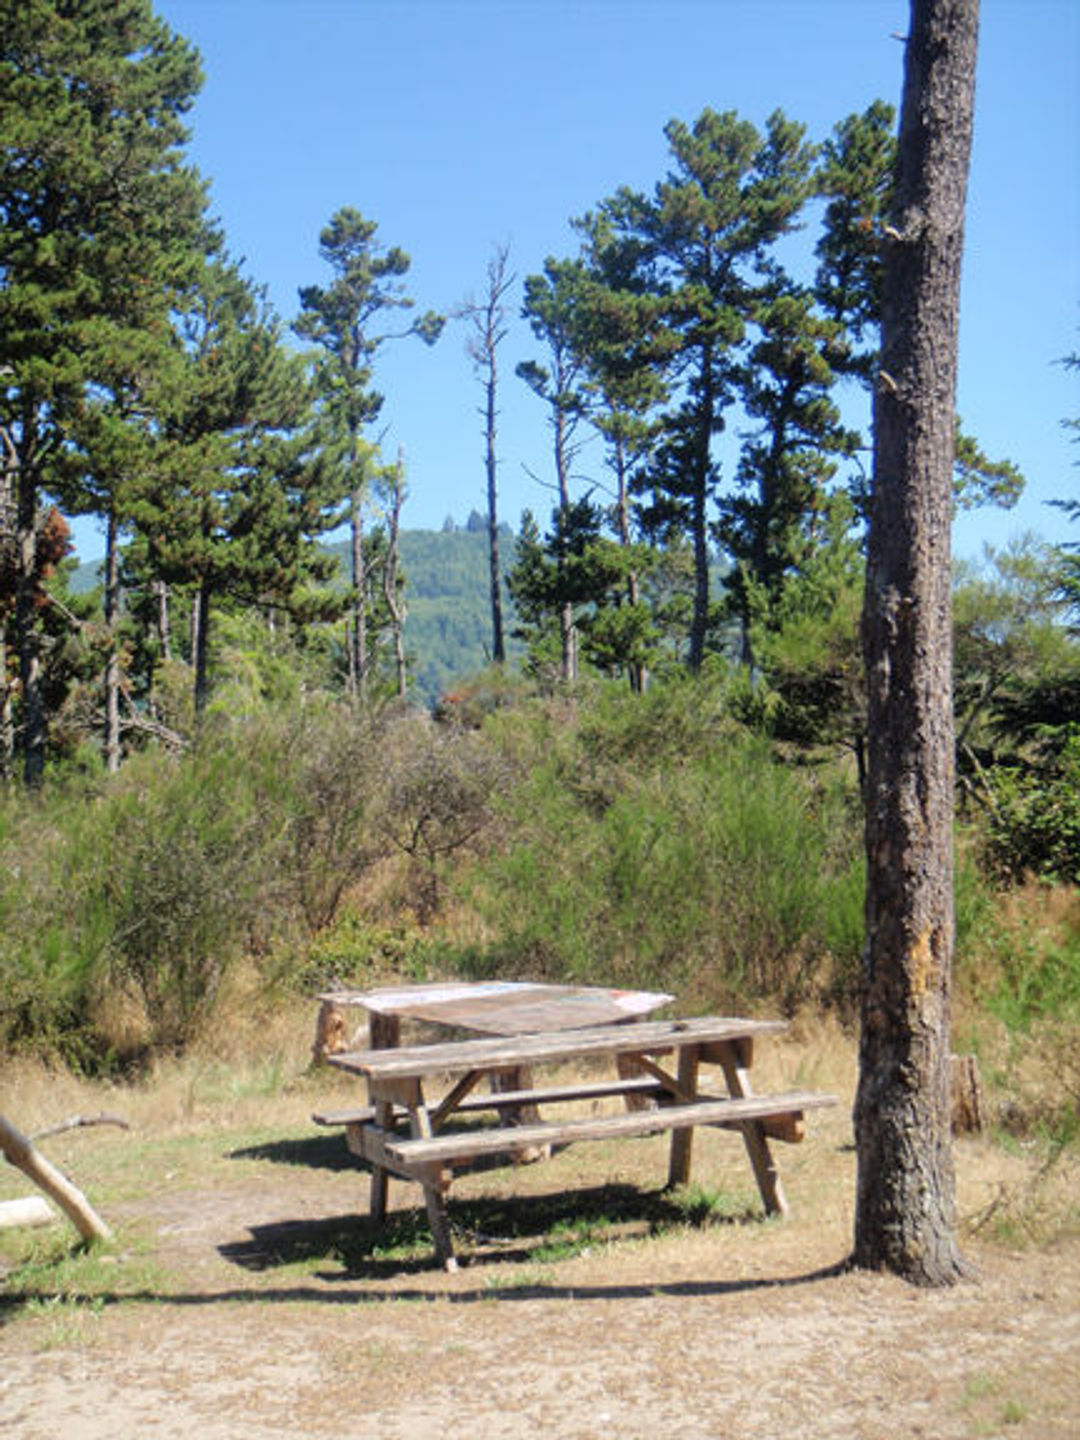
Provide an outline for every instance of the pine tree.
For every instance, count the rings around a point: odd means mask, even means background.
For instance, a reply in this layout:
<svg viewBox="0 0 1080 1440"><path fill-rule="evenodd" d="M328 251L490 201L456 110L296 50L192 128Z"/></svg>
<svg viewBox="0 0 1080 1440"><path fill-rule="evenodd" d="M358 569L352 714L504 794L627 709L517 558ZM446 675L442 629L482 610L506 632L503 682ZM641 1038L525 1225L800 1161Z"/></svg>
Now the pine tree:
<svg viewBox="0 0 1080 1440"><path fill-rule="evenodd" d="M764 135L734 114L705 110L691 126L672 120L665 129L674 167L650 197L624 190L599 208L601 221L635 258L640 287L663 298L666 323L680 341L671 368L677 403L665 416L665 436L652 468L653 520L669 528L680 525L688 534L694 557L694 599L688 658L692 669L701 666L710 624L710 530L718 470L713 445L735 400L742 347L774 242L793 228L810 189L813 152L801 128L777 112L769 117Z"/></svg>
<svg viewBox="0 0 1080 1440"><path fill-rule="evenodd" d="M64 494L79 505L79 479L67 463L75 421L90 395L114 381L101 362L134 332L166 324L176 282L187 263L189 247L203 227L204 189L182 155L187 136L182 119L202 83L196 52L154 15L149 0L0 0L0 131L5 137L0 159L0 415L9 546L15 558L14 645L18 653L21 697L20 733L24 779L39 784L45 761L48 714L42 689L41 640L36 597L40 585L37 542L50 495Z"/></svg>
<svg viewBox="0 0 1080 1440"><path fill-rule="evenodd" d="M210 692L210 638L214 604L224 600L303 615L335 608L329 594L317 600L310 589L329 579L331 560L316 550L315 539L337 520L336 497L324 487L319 466L310 454L310 395L301 358L286 351L275 317L236 266L224 259L210 261L189 297L179 323L182 342L175 363L154 396L161 436L155 463L144 474L130 502L130 514L139 534L132 561L142 564L144 577L188 589L192 599L191 647L196 715L203 712Z"/></svg>
<svg viewBox="0 0 1080 1440"><path fill-rule="evenodd" d="M337 473L340 496L348 501L351 533L352 618L348 651L350 692L361 696L366 690L370 665L367 628L373 589L365 558L365 514L377 466L376 447L365 435L382 412L384 397L373 388L375 359L389 340L415 336L430 346L439 338L445 321L432 310L409 320L401 329L380 328L395 311L410 311L415 303L405 292L403 278L410 269L410 257L399 247L383 248L377 240L377 225L349 206L337 211L320 235L320 255L333 273L328 287L308 286L300 290L301 311L293 327L297 335L317 346L316 384L321 422L320 441L329 470Z"/></svg>

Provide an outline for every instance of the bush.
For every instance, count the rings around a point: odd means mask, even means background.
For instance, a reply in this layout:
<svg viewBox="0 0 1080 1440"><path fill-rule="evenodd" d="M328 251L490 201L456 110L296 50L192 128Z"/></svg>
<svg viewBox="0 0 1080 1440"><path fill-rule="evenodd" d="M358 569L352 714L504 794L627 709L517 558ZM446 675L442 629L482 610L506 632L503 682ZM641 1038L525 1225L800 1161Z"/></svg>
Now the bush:
<svg viewBox="0 0 1080 1440"><path fill-rule="evenodd" d="M988 776L990 802L986 851L989 866L999 875L1015 882L1029 874L1070 884L1080 884L1080 726L1072 726L1058 756L1038 768L996 767Z"/></svg>
<svg viewBox="0 0 1080 1440"><path fill-rule="evenodd" d="M471 894L494 933L501 966L517 973L677 990L683 1003L733 1003L768 994L790 1009L815 995L843 993L854 974L863 932L852 916L861 906L861 829L846 794L776 762L767 745L711 718L692 750L666 747L662 700L650 706L628 696L629 715L609 698L574 729L563 724L565 713L533 720L530 743L523 743L520 724L514 736L520 778L506 800L508 844L480 868Z"/></svg>

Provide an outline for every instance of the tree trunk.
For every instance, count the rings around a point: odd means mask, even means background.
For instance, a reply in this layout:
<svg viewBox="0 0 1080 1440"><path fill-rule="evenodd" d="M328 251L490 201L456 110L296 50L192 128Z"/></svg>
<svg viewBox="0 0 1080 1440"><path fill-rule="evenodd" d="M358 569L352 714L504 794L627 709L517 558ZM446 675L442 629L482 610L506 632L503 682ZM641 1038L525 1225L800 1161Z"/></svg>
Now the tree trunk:
<svg viewBox="0 0 1080 1440"><path fill-rule="evenodd" d="M390 504L387 516L388 539L386 559L383 571L383 593L391 624L395 658L396 686L398 698L404 701L408 695L407 660L404 639L405 609L403 593L399 586L400 566L400 521L404 495L404 457L400 452L391 482Z"/></svg>
<svg viewBox="0 0 1080 1440"><path fill-rule="evenodd" d="M492 348L486 391L486 459L488 539L489 543L489 573L493 644L492 658L495 664L502 665L505 661L505 647L501 592L501 574L497 510L496 398L497 373L495 352Z"/></svg>
<svg viewBox="0 0 1080 1440"><path fill-rule="evenodd" d="M366 604L368 583L364 553L363 492L359 485L351 495L351 566L354 595L350 639L349 666L349 689L353 698L363 698L366 692L367 666Z"/></svg>
<svg viewBox="0 0 1080 1440"><path fill-rule="evenodd" d="M622 435L615 437L615 468L617 484L617 526L620 546L628 549L631 543L630 503L628 477L628 469ZM645 693L648 683L648 672L644 664L635 661L628 664L628 679L631 692L638 694ZM631 569L627 576L627 601L632 608L640 602L640 586L639 577L635 569Z"/></svg>
<svg viewBox="0 0 1080 1440"><path fill-rule="evenodd" d="M162 660L166 664L171 661L171 629L169 595L169 588L166 581L159 579L154 582L154 587L158 602L158 626Z"/></svg>
<svg viewBox="0 0 1080 1440"><path fill-rule="evenodd" d="M194 687L194 702L197 721L203 716L209 695L208 652L210 613L210 586L205 577L200 583L193 603L192 624L193 633L192 656L195 676Z"/></svg>
<svg viewBox="0 0 1080 1440"><path fill-rule="evenodd" d="M15 750L13 687L8 675L7 616L0 612L0 784L10 783L14 776ZM0 434L4 449L0 474L0 564L6 569L14 556L16 524L16 511L14 483L17 472L17 453L5 428ZM3 596L5 610L10 597Z"/></svg>
<svg viewBox="0 0 1080 1440"><path fill-rule="evenodd" d="M106 768L109 773L118 773L120 766L120 667L117 628L119 616L119 555L116 516L110 507L107 519L104 600L104 616L108 645L104 679L105 699L105 724L104 747Z"/></svg>
<svg viewBox="0 0 1080 1440"><path fill-rule="evenodd" d="M559 614L561 652L561 679L568 685L576 684L578 676L577 632L574 617L574 609L571 601L565 600L560 603ZM565 415L557 407L555 417L555 458L559 495L560 517L564 517L569 510L570 500L570 464ZM562 585L565 562L561 553L558 558L560 589Z"/></svg>
<svg viewBox="0 0 1080 1440"><path fill-rule="evenodd" d="M5 785L11 782L14 772L14 722L12 696L12 688L7 674L8 661L6 639L0 623L0 785Z"/></svg>
<svg viewBox="0 0 1080 1440"><path fill-rule="evenodd" d="M37 622L38 585L37 542L38 492L31 466L25 463L19 467L16 485L16 570L15 631L19 665L21 694L21 743L24 783L31 789L39 788L43 780L47 732L47 725L42 688L41 642Z"/></svg>
<svg viewBox="0 0 1080 1440"><path fill-rule="evenodd" d="M906 63L893 224L886 232L881 365L875 400L875 452L864 619L864 647L869 692L866 840L868 894L859 1081L854 1115L858 1158L854 1261L928 1286L952 1283L965 1271L954 1236L955 1204L949 1093L949 1022L953 924L953 728L951 691L950 542L957 341L964 210L973 113L978 0L913 0Z"/></svg>
<svg viewBox="0 0 1080 1440"><path fill-rule="evenodd" d="M697 429L693 462L693 493L691 499L691 534L694 568L694 587L693 608L689 644L688 665L693 672L699 671L703 663L709 623L710 593L708 523L708 509L710 486L712 437L717 427L717 403L713 380L714 348L711 342L705 342L701 364L702 392L696 420Z"/></svg>

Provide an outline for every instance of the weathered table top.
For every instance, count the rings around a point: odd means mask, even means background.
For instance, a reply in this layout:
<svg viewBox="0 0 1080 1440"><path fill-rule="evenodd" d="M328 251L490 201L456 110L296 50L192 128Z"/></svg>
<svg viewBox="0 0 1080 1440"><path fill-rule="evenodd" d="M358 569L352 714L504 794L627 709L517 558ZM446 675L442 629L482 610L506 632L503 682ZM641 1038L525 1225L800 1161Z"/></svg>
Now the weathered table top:
<svg viewBox="0 0 1080 1440"><path fill-rule="evenodd" d="M358 991L325 992L318 999L338 1005L361 1005L372 1014L433 1022L486 1035L505 1036L578 1029L615 1024L648 1014L674 999L667 993L521 982L484 982L476 983L436 983Z"/></svg>

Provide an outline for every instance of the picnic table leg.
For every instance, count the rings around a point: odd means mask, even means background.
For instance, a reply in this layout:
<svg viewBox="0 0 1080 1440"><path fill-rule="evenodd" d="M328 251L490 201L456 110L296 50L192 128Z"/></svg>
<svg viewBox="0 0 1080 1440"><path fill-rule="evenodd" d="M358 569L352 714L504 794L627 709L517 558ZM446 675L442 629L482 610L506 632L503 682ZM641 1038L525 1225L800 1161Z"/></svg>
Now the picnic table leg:
<svg viewBox="0 0 1080 1440"><path fill-rule="evenodd" d="M439 1166L428 1166L419 1177L422 1185L427 1213L437 1259L446 1271L453 1272L457 1269L445 1200L450 1181L449 1172ZM431 1139L433 1133L429 1111L422 1102L410 1108L410 1126L413 1137Z"/></svg>
<svg viewBox="0 0 1080 1440"><path fill-rule="evenodd" d="M689 1182L691 1170L693 1135L693 1126L673 1130L670 1151L668 1186L672 1188ZM698 1073L701 1053L697 1046L686 1046L680 1050L677 1076L681 1101L686 1102L696 1097L698 1089Z"/></svg>
<svg viewBox="0 0 1080 1440"><path fill-rule="evenodd" d="M373 1162L370 1184L370 1217L374 1226L380 1227L385 1223L388 1197L388 1172L384 1167ZM375 1123L385 1135L393 1130L393 1103L381 1100L375 1104Z"/></svg>
<svg viewBox="0 0 1080 1440"><path fill-rule="evenodd" d="M369 1044L371 1048L396 1048L400 1042L400 1021L398 1017L369 1010ZM370 1216L374 1225L380 1226L385 1222L388 1198L388 1172L381 1166L374 1164L370 1184ZM375 1123L386 1135L393 1131L393 1103L378 1100L375 1105Z"/></svg>
<svg viewBox="0 0 1080 1440"><path fill-rule="evenodd" d="M772 1155L763 1124L759 1121L746 1121L740 1127L766 1213L786 1216L789 1210L776 1163ZM749 1074L752 1052L752 1040L743 1040L724 1047L721 1062L730 1094L734 1098L750 1098L754 1093Z"/></svg>

